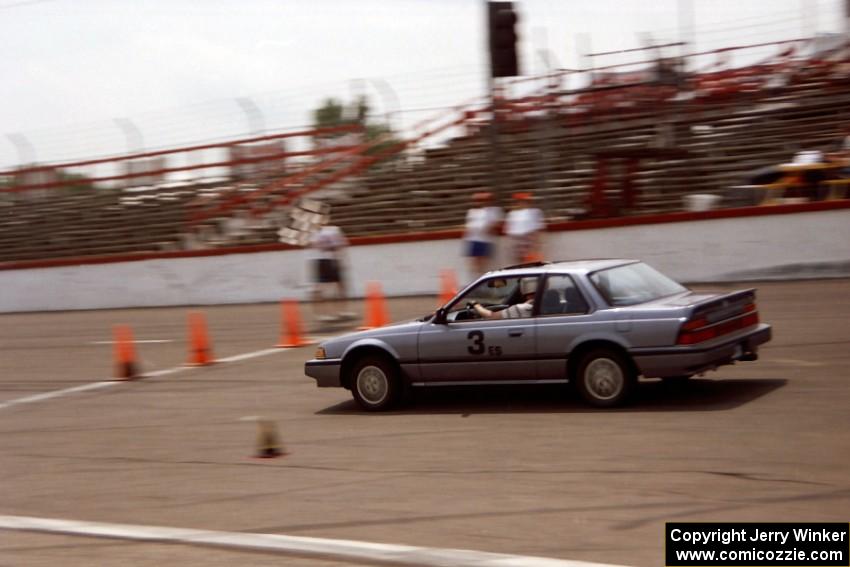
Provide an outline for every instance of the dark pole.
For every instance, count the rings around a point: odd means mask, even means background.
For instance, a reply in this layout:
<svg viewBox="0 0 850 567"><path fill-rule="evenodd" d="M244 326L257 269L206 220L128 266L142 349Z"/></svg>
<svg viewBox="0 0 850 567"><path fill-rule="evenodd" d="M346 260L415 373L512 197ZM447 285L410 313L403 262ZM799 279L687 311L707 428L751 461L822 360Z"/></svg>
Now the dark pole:
<svg viewBox="0 0 850 567"><path fill-rule="evenodd" d="M498 130L496 118L497 114L497 98L495 94L496 83L494 76L494 67L492 55L492 21L491 8L489 0L483 0L485 27L487 31L486 46L488 56L487 85L487 92L490 104L491 116L487 131L489 144L489 180L491 192L493 193L495 202L500 205L504 205L501 177L501 169L499 165L499 157L500 151Z"/></svg>
<svg viewBox="0 0 850 567"><path fill-rule="evenodd" d="M850 41L850 0L845 0L844 19L844 26L845 40Z"/></svg>
<svg viewBox="0 0 850 567"><path fill-rule="evenodd" d="M503 178L502 151L500 140L500 109L504 85L498 85L496 78L515 76L519 74L516 50L517 38L516 30L517 16L514 10L514 3L509 1L484 1L490 67L488 75L488 84L491 112L491 121L489 129L490 153L490 185L496 201L503 206L507 204L507 186Z"/></svg>
<svg viewBox="0 0 850 567"><path fill-rule="evenodd" d="M498 111L499 99L495 78L489 77L488 86L490 95L491 115L491 122L488 130L490 145L490 175L491 189L494 195L494 199L499 205L504 206L508 203L505 184L502 173L501 160L501 146L500 144Z"/></svg>

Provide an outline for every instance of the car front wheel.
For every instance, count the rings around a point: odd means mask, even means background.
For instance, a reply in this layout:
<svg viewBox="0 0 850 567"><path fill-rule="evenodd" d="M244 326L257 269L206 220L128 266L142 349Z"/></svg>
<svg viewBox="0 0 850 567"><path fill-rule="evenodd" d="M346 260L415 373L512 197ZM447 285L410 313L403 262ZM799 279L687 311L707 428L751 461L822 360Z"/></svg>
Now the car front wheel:
<svg viewBox="0 0 850 567"><path fill-rule="evenodd" d="M364 409L368 411L380 411L388 409L394 405L397 400L399 391L398 374L393 364L384 358L375 356L369 356L362 359L355 364L352 371L351 388L352 394L357 403Z"/></svg>
<svg viewBox="0 0 850 567"><path fill-rule="evenodd" d="M597 407L614 407L624 404L630 396L634 386L635 376L631 366L625 356L612 349L600 348L589 351L583 355L578 365L575 377L578 391L586 402Z"/></svg>

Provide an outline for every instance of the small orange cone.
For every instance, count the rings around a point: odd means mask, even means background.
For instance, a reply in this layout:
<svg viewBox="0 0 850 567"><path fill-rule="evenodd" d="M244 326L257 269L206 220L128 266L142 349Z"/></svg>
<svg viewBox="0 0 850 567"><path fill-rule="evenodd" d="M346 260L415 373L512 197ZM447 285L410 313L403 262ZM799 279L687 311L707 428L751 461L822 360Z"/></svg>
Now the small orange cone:
<svg viewBox="0 0 850 567"><path fill-rule="evenodd" d="M279 348L291 348L314 344L315 341L309 340L302 336L302 325L300 313L298 306L295 300L290 299L282 300L282 314L281 335L279 343L275 346Z"/></svg>
<svg viewBox="0 0 850 567"><path fill-rule="evenodd" d="M128 325L115 325L113 329L114 341L115 378L123 380L130 380L137 377L137 368L135 350L132 331Z"/></svg>
<svg viewBox="0 0 850 567"><path fill-rule="evenodd" d="M441 277L441 290L439 298L439 306L446 305L457 293L457 284L454 271L449 269L445 269L441 271L440 279Z"/></svg>
<svg viewBox="0 0 850 567"><path fill-rule="evenodd" d="M190 348L188 365L195 366L200 366L212 364L214 362L208 337L206 320L204 314L200 312L191 312L189 316Z"/></svg>
<svg viewBox="0 0 850 567"><path fill-rule="evenodd" d="M366 302L366 311L364 319L364 326L357 328L360 330L367 330L383 326L389 323L385 300L380 283L376 281L371 281L367 283Z"/></svg>

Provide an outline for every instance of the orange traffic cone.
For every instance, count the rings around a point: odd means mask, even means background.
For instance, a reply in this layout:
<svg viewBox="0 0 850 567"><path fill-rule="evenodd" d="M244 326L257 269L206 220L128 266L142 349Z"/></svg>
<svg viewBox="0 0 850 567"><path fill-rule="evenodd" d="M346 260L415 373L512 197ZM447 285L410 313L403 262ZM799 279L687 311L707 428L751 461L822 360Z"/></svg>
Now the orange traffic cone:
<svg viewBox="0 0 850 567"><path fill-rule="evenodd" d="M445 269L441 271L441 290L439 298L439 306L443 306L453 299L457 292L457 284L454 271L449 269Z"/></svg>
<svg viewBox="0 0 850 567"><path fill-rule="evenodd" d="M113 329L114 341L115 377L122 380L129 380L137 377L137 368L133 336L131 328L127 325L115 325Z"/></svg>
<svg viewBox="0 0 850 567"><path fill-rule="evenodd" d="M366 330L384 326L389 322L388 319L385 300L380 283L376 281L371 281L367 283L366 304L366 311L364 319L364 326L357 328L360 330Z"/></svg>
<svg viewBox="0 0 850 567"><path fill-rule="evenodd" d="M189 322L190 344L189 360L187 364L193 366L200 366L212 364L214 362L208 337L206 321L204 314L200 312L191 312L188 318Z"/></svg>
<svg viewBox="0 0 850 567"><path fill-rule="evenodd" d="M312 344L316 341L309 340L302 336L302 325L300 313L298 306L295 300L290 299L282 300L282 317L280 341L276 346L280 348L287 348L298 347Z"/></svg>

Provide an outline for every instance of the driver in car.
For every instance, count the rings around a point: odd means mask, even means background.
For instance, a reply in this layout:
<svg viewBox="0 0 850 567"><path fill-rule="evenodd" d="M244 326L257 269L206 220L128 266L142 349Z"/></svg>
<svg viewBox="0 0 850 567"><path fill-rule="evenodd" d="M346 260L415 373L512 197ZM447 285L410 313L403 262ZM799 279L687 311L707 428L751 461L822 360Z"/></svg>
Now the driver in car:
<svg viewBox="0 0 850 567"><path fill-rule="evenodd" d="M512 305L505 309L498 311L491 311L477 302L469 302L468 307L476 312L480 317L488 319L502 318L503 319L511 319L531 317L533 309L533 303L537 288L537 284L538 278L534 277L532 278L522 278L519 283L521 294L523 298L523 302Z"/></svg>

